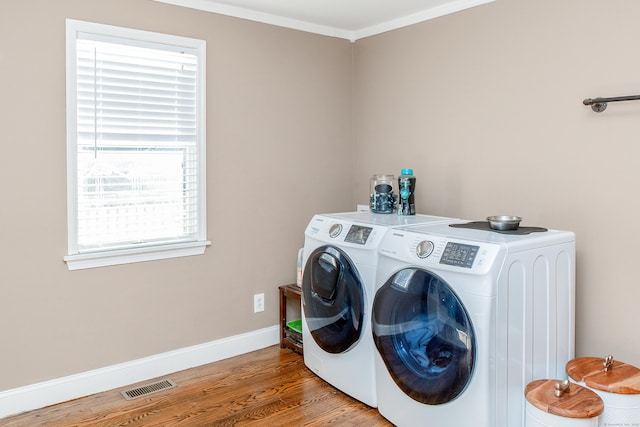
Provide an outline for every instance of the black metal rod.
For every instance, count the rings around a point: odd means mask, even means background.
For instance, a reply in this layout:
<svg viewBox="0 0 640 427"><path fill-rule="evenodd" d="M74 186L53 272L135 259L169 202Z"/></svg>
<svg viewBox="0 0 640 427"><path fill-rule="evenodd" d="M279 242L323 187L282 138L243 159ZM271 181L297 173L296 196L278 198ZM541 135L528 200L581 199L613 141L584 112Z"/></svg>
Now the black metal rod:
<svg viewBox="0 0 640 427"><path fill-rule="evenodd" d="M583 100L583 104L586 105L600 104L604 103L613 102L623 101L640 100L640 95L634 95L630 96L612 97L607 98L603 98L599 97L595 98L590 98Z"/></svg>

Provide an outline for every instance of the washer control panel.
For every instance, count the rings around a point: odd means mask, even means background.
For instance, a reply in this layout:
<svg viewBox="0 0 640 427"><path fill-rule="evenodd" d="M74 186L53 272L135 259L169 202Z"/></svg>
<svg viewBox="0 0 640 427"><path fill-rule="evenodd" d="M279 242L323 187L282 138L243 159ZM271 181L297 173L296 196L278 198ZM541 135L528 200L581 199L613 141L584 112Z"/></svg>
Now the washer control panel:
<svg viewBox="0 0 640 427"><path fill-rule="evenodd" d="M334 238L338 237L342 231L342 225L337 223L332 225L331 226L329 229L329 237Z"/></svg>
<svg viewBox="0 0 640 427"><path fill-rule="evenodd" d="M365 245L374 228L371 227L352 224L349 228L348 232L345 238L345 242L358 244L361 245Z"/></svg>
<svg viewBox="0 0 640 427"><path fill-rule="evenodd" d="M386 227L374 225L367 225L346 221L341 221L331 218L316 216L307 227L305 233L307 236L322 240L328 243L334 243L346 244L355 247L368 247L377 246L384 235Z"/></svg>

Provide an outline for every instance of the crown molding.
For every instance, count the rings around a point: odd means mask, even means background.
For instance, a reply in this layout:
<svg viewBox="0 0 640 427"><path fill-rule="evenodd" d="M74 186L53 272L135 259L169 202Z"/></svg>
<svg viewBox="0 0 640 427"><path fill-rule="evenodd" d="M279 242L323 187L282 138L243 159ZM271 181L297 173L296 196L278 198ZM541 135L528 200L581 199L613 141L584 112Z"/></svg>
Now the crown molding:
<svg viewBox="0 0 640 427"><path fill-rule="evenodd" d="M372 36L397 29L433 19L450 14L495 1L496 0L455 0L442 5L400 18L388 21L353 32L353 41L363 38Z"/></svg>
<svg viewBox="0 0 640 427"><path fill-rule="evenodd" d="M307 32L333 37L347 39L353 41L354 32L332 27L320 25L275 15L224 4L217 3L209 0L155 0L153 1L179 6L195 9L227 16L239 18Z"/></svg>
<svg viewBox="0 0 640 427"><path fill-rule="evenodd" d="M293 19L225 4L218 3L212 0L155 0L153 1L239 18L278 26L327 36L346 39L354 42L359 39L375 35L425 21L491 2L496 0L454 0L438 6L410 15L361 29L352 30L320 25L300 20Z"/></svg>

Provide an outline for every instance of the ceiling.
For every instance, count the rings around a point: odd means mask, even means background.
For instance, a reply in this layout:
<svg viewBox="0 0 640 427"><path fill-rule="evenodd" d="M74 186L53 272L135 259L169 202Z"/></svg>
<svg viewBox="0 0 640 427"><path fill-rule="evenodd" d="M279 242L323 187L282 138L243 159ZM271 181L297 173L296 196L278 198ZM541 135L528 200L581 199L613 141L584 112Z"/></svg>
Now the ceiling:
<svg viewBox="0 0 640 427"><path fill-rule="evenodd" d="M431 19L490 2L495 0L154 0L160 2L167 3L270 24L334 37L344 38L352 41Z"/></svg>

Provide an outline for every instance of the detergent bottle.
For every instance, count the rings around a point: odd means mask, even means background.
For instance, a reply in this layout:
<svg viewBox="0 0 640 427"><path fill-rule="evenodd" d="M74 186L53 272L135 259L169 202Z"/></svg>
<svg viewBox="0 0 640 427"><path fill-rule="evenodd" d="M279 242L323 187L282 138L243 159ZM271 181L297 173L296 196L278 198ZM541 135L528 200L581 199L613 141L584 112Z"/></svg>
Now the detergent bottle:
<svg viewBox="0 0 640 427"><path fill-rule="evenodd" d="M415 215L416 213L414 195L416 183L416 179L413 174L413 170L408 168L401 169L401 174L398 179L399 197L397 215Z"/></svg>

